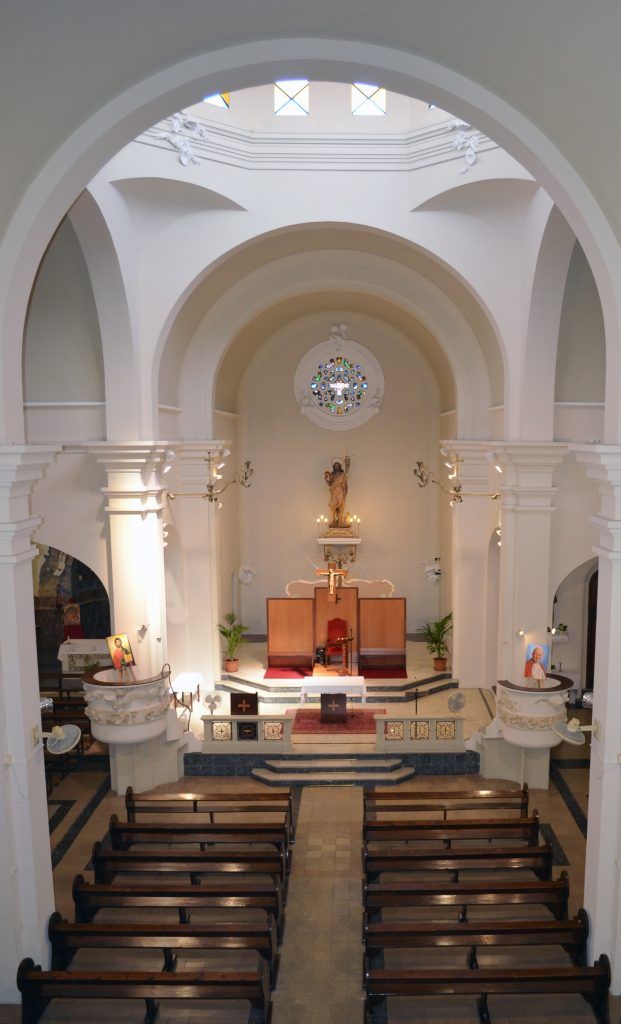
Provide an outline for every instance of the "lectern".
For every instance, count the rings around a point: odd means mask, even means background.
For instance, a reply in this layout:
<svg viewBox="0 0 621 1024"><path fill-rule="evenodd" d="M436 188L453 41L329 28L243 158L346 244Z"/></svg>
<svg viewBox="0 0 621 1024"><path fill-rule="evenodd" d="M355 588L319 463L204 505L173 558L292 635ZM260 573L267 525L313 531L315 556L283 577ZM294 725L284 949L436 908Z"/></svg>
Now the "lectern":
<svg viewBox="0 0 621 1024"><path fill-rule="evenodd" d="M322 693L320 698L321 702L321 709L320 720L322 724L341 724L345 722L347 714L346 701L346 693Z"/></svg>

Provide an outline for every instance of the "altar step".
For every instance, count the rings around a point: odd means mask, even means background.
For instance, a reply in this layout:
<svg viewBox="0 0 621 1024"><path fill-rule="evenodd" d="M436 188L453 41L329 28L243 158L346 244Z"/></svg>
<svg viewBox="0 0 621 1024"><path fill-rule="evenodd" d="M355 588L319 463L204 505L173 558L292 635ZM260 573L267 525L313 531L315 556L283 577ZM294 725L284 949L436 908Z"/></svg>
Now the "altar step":
<svg viewBox="0 0 621 1024"><path fill-rule="evenodd" d="M394 680L387 680L381 684L376 680L367 682L367 705L421 701L426 697L459 687L459 682L448 674L436 675L417 682L411 681L399 684ZM239 676L223 676L221 681L215 687L224 692L258 692L260 704L300 704L301 681L296 680L288 681L278 679L278 688L268 686L264 683L247 680ZM319 695L307 696L307 703L319 703ZM348 702L361 704L361 697L356 695L349 698Z"/></svg>
<svg viewBox="0 0 621 1024"><path fill-rule="evenodd" d="M383 784L392 785L412 778L415 773L414 767L404 767L401 758L381 758L361 755L353 758L324 757L309 758L289 757L265 761L265 766L252 768L252 776L267 784L276 786L325 785L348 785Z"/></svg>

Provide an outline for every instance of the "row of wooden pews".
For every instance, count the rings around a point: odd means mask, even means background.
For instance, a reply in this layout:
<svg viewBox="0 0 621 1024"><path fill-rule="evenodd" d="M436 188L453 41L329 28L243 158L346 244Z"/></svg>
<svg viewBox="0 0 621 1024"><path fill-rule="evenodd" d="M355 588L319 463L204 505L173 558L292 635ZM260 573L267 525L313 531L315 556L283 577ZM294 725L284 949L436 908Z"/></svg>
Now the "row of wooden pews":
<svg viewBox="0 0 621 1024"><path fill-rule="evenodd" d="M540 841L538 812L529 813L527 786L520 790L434 793L409 789L364 788L363 859L365 1024L373 1024L378 1007L395 997L474 996L481 1024L490 1024L489 996L578 993L588 1002L600 1024L608 1024L609 961L604 954L590 967L587 960L588 918L584 908L568 920L569 879L566 872L552 880L552 849ZM437 950L443 959L462 946L467 951L464 966L421 967L422 950ZM560 954L544 966L520 963L518 949L532 947L558 947ZM489 954L508 946L512 953L511 967L500 966ZM385 953L398 949L400 967L384 967ZM498 908L506 908L503 917L498 917ZM472 870L484 873L482 878L472 874ZM478 961L484 950L484 964Z"/></svg>
<svg viewBox="0 0 621 1024"><path fill-rule="evenodd" d="M109 844L95 843L92 852L93 884L79 874L73 881L74 924L53 913L48 924L52 968L45 972L30 959L21 962L16 980L22 996L22 1024L36 1024L51 999L145 999L147 1024L154 1022L161 999L246 1000L258 1019L268 1024L271 1018L271 990L275 986L284 924L284 908L294 837L291 790L163 794L134 794L130 788L126 794L127 823L110 817ZM162 969L130 971L106 970L105 960L94 970L74 969L74 959L80 950L162 951ZM177 957L184 951L236 951L238 969L177 971ZM258 954L256 970L239 967L239 953L248 950ZM247 911L261 911L260 919L247 920ZM279 820L257 820L257 813ZM141 920L140 911L147 910L149 918Z"/></svg>

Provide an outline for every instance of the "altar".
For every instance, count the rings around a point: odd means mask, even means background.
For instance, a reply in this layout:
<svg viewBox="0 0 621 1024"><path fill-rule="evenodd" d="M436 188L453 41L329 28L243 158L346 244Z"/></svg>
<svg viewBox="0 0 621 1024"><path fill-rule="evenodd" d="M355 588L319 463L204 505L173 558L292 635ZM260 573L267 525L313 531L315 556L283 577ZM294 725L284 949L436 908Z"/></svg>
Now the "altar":
<svg viewBox="0 0 621 1024"><path fill-rule="evenodd" d="M300 703L305 704L307 696L326 694L344 693L348 696L360 696L362 703L366 703L366 683L363 676L332 676L322 675L318 676L307 677L301 684Z"/></svg>

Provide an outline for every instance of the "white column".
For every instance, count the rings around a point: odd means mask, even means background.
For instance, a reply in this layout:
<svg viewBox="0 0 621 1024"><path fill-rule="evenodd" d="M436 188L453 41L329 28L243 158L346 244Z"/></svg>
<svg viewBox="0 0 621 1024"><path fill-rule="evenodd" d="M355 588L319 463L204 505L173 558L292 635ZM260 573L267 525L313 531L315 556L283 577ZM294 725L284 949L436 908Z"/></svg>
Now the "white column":
<svg viewBox="0 0 621 1024"><path fill-rule="evenodd" d="M473 442L442 442L443 446L458 451L463 460L460 466L460 479L464 501L453 507L452 560L452 604L453 616L452 671L462 687L480 687L491 686L494 680L485 679L488 556L490 538L496 522L496 502L481 493L490 491L490 466L484 457L489 445Z"/></svg>
<svg viewBox="0 0 621 1024"><path fill-rule="evenodd" d="M136 661L135 676L146 678L158 672L167 660L165 577L164 573L163 520L165 488L162 475L169 444L103 442L89 445L89 449L107 472L107 486L102 489L107 500L106 511L108 515L112 618L114 631L128 634Z"/></svg>
<svg viewBox="0 0 621 1024"><path fill-rule="evenodd" d="M217 504L197 497L182 497L183 493L205 493L208 468L206 460L208 455L225 450L231 443L224 441L182 442L177 453L178 496L169 508L169 515L174 526L179 550L182 557L184 585L184 636L177 630L179 648L175 653L174 671L200 671L208 684L220 679L222 662L221 645L217 626L219 619L219 585L216 516L227 511L218 511Z"/></svg>
<svg viewBox="0 0 621 1024"><path fill-rule="evenodd" d="M619 677L621 669L621 446L590 445L572 447L578 461L586 464L588 475L599 482L601 504L600 515L591 518L599 534L594 552L599 558L599 570L593 718L589 791L589 804L584 903L590 918L590 960L604 952L610 957L612 972L612 993L621 994L621 764L621 689Z"/></svg>
<svg viewBox="0 0 621 1024"><path fill-rule="evenodd" d="M30 497L32 489L56 454L57 449L43 446L2 445L0 451L0 726L2 760L0 773L0 1003L17 1002L19 998L15 984L16 970L22 958L29 956L46 967L47 963L46 925L54 903L42 745L33 739L33 729L41 726L35 632L32 568L32 559L37 552L30 539L42 520L30 515Z"/></svg>
<svg viewBox="0 0 621 1024"><path fill-rule="evenodd" d="M524 657L527 643L546 642L546 630L551 621L550 560L551 519L556 488L552 486L553 473L567 451L567 445L541 442L520 443L494 442L494 450L498 453L503 472L500 478L502 539L500 567L498 677L518 684L523 677ZM519 630L524 630L524 636L517 636Z"/></svg>

